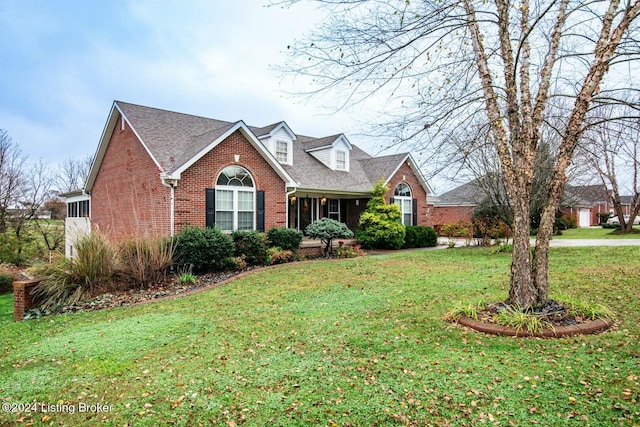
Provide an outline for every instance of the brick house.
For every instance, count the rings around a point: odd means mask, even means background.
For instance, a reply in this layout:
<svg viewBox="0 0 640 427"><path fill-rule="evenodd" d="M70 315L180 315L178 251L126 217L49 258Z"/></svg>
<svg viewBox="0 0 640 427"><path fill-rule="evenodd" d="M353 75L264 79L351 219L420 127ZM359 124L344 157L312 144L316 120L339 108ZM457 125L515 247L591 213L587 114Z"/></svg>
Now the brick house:
<svg viewBox="0 0 640 427"><path fill-rule="evenodd" d="M578 227L588 227L600 224L600 214L607 214L614 215L614 207L611 201L610 191L602 185L588 185L584 186L566 185L560 204L563 215L567 215L575 218ZM437 197L434 201L434 210L432 221L436 228L442 225L462 221L471 221L475 210L487 197L487 185L482 181L487 180L486 176L468 182ZM630 204L631 196L621 196L624 216L630 214Z"/></svg>
<svg viewBox="0 0 640 427"><path fill-rule="evenodd" d="M136 236L171 236L187 226L217 226L227 232L238 230L267 230L275 226L304 230L308 224L322 217L335 218L355 230L361 212L365 209L375 182L382 179L390 189L386 200L400 205L404 224L427 225L427 195L430 189L410 153L373 157L351 143L344 134L315 138L295 134L284 121L264 127L249 126L242 121L228 122L115 101L110 111L84 190L67 194L68 213L67 234L73 237L96 226L114 241L120 241ZM72 256L72 241L67 241L67 256Z"/></svg>

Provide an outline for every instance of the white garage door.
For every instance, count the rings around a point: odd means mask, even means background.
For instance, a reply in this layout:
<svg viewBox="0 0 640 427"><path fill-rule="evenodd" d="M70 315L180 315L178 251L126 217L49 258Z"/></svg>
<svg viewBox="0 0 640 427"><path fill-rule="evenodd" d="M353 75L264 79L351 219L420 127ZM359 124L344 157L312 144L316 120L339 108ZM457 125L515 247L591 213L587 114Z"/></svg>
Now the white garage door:
<svg viewBox="0 0 640 427"><path fill-rule="evenodd" d="M579 227L589 227L591 226L590 217L590 210L588 209L580 209L579 214Z"/></svg>

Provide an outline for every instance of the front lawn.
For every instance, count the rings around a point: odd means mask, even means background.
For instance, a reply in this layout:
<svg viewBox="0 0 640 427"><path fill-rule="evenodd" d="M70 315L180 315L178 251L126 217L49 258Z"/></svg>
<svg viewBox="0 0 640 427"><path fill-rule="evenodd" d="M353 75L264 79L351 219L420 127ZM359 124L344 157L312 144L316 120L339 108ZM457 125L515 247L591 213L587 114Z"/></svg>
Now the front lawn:
<svg viewBox="0 0 640 427"><path fill-rule="evenodd" d="M640 239L640 231L640 227L634 227L639 232L631 234L612 234L616 229L608 229L600 227L596 227L592 228L575 228L562 231L562 235L552 237L555 239Z"/></svg>
<svg viewBox="0 0 640 427"><path fill-rule="evenodd" d="M482 335L442 321L442 315L458 302L496 301L507 296L509 255L483 249L465 249L409 252L345 260L293 263L258 272L221 287L189 296L134 307L49 317L18 323L11 323L10 297L0 296L0 310L3 347L0 359L0 393L6 410L31 402L35 412L0 413L0 425L31 422L75 426L89 425L138 426L177 425L337 425L342 426L389 425L558 425L635 426L640 420L640 247L602 248L553 248L550 253L552 294L609 305L619 319L614 330L599 335L553 340L503 338Z"/></svg>

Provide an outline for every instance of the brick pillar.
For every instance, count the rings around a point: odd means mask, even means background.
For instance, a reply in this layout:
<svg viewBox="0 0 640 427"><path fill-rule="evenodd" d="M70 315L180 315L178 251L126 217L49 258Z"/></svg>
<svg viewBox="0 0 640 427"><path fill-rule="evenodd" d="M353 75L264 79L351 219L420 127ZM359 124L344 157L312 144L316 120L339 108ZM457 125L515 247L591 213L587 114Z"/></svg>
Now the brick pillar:
<svg viewBox="0 0 640 427"><path fill-rule="evenodd" d="M14 312L13 321L22 321L24 317L24 313L34 307L34 303L32 293L35 287L40 283L41 279L34 280L13 282L14 296Z"/></svg>

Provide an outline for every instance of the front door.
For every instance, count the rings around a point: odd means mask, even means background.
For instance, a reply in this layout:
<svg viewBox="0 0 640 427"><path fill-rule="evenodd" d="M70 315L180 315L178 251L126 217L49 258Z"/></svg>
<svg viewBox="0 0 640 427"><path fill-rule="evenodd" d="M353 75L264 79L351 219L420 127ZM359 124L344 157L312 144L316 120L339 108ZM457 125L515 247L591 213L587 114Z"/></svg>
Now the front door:
<svg viewBox="0 0 640 427"><path fill-rule="evenodd" d="M307 226L318 219L318 198L300 198L298 205L299 224L300 230L304 232L306 230Z"/></svg>

